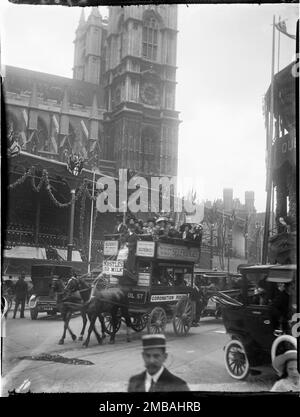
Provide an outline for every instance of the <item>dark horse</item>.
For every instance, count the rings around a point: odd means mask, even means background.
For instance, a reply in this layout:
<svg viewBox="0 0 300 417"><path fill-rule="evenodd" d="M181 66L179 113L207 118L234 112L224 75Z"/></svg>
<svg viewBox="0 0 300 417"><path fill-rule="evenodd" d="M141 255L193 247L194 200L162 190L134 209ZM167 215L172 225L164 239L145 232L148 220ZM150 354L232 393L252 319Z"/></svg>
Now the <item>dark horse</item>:
<svg viewBox="0 0 300 417"><path fill-rule="evenodd" d="M76 336L70 328L69 323L73 313L80 312L82 318L83 324L79 339L83 341L83 337L87 322L87 311L92 288L81 279L73 277L68 280L66 287L61 279L53 279L51 289L56 295L57 308L61 313L62 318L64 322L64 327L63 334L58 343L60 344L64 344L64 340L66 336L66 331L68 330L74 342L76 340ZM98 316L101 324L102 338L96 330L95 328L93 329L100 345L105 337L105 329L103 315Z"/></svg>
<svg viewBox="0 0 300 417"><path fill-rule="evenodd" d="M115 335L117 331L118 319L118 311L120 308L121 316L125 318L127 329L127 341L131 342L130 334L131 326L131 322L128 310L129 305L126 288L109 287L107 279L102 272L95 280L92 287L91 295L87 311L90 323L86 340L83 344L86 347L88 347L92 330L95 330L95 320L104 313L110 313L112 321L112 326L113 330L110 336L110 342L112 345L115 341Z"/></svg>

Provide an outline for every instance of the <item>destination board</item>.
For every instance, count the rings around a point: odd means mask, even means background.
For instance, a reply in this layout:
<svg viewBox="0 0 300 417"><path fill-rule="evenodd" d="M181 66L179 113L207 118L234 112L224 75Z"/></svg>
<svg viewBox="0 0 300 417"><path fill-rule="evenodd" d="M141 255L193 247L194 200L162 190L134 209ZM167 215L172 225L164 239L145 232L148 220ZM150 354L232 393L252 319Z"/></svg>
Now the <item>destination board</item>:
<svg viewBox="0 0 300 417"><path fill-rule="evenodd" d="M178 260L194 262L197 262L199 258L200 252L199 248L195 247L191 247L189 248L185 246L167 244L158 242L157 254L157 258L159 259Z"/></svg>

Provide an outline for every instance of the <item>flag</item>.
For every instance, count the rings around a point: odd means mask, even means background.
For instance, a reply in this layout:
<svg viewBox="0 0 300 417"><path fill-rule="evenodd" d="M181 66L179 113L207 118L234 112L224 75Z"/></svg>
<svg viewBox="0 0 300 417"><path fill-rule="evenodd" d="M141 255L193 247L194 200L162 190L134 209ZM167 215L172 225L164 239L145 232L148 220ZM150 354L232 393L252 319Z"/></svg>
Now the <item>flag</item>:
<svg viewBox="0 0 300 417"><path fill-rule="evenodd" d="M296 36L294 35L289 34L287 31L286 24L284 20L283 20L276 23L275 24L276 29L287 36L292 39L295 39L296 41Z"/></svg>
<svg viewBox="0 0 300 417"><path fill-rule="evenodd" d="M51 136L50 141L51 139L52 148L54 152L55 153L59 152L58 151L56 139L54 136Z"/></svg>
<svg viewBox="0 0 300 417"><path fill-rule="evenodd" d="M80 121L82 129L87 139L88 139L89 133L87 128L83 120L81 120L81 123Z"/></svg>
<svg viewBox="0 0 300 417"><path fill-rule="evenodd" d="M33 129L32 133L31 133L29 138L27 142L26 140L26 144L30 142L31 142L32 139L36 131L34 130Z"/></svg>
<svg viewBox="0 0 300 417"><path fill-rule="evenodd" d="M59 133L59 125L57 120L54 114L52 117L52 118L56 133Z"/></svg>
<svg viewBox="0 0 300 417"><path fill-rule="evenodd" d="M28 123L28 115L25 109L23 109L22 112L23 118L25 122L25 126L27 127Z"/></svg>
<svg viewBox="0 0 300 417"><path fill-rule="evenodd" d="M67 135L65 135L60 143L59 148L63 147L66 141L67 137Z"/></svg>

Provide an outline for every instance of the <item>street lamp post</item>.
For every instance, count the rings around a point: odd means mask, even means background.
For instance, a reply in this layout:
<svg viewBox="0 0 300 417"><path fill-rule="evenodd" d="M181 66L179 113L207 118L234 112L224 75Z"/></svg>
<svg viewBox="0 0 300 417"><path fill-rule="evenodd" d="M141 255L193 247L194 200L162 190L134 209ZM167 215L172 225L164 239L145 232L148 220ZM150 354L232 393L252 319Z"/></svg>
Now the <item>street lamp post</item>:
<svg viewBox="0 0 300 417"><path fill-rule="evenodd" d="M94 169L93 174L93 179L92 192L91 209L90 222L89 241L88 260L88 273L90 273L91 267L91 255L92 241L93 223L94 207L94 203L95 185L95 176L96 172Z"/></svg>
<svg viewBox="0 0 300 417"><path fill-rule="evenodd" d="M214 232L214 224L211 224L210 227L210 268L212 271L213 267L213 248Z"/></svg>
<svg viewBox="0 0 300 417"><path fill-rule="evenodd" d="M70 217L69 236L69 240L67 252L67 261L72 261L73 240L74 229L74 225L75 205L75 190L73 187L71 190L71 198Z"/></svg>

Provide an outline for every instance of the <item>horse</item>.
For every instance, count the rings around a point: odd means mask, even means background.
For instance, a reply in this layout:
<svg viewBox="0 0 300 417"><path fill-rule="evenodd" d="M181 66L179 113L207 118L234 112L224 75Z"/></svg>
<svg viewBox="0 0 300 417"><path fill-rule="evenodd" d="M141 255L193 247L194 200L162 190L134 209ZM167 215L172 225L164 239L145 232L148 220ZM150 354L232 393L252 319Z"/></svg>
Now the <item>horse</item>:
<svg viewBox="0 0 300 417"><path fill-rule="evenodd" d="M76 335L72 331L69 325L70 320L74 312L80 312L83 323L82 329L80 333L79 340L82 342L87 322L87 310L92 288L82 280L74 277L71 277L65 286L61 279L53 279L51 287L51 291L56 295L57 308L61 313L64 324L63 334L58 343L60 344L64 344L64 340L66 336L66 331L68 330L73 341L77 339ZM93 329L97 338L99 344L102 344L103 339L106 337L105 332L104 319L102 315L98 315L101 325L102 339L101 337L95 328Z"/></svg>
<svg viewBox="0 0 300 417"><path fill-rule="evenodd" d="M88 347L92 330L94 330L96 318L105 313L111 313L113 331L110 336L110 344L115 344L115 335L117 331L118 317L118 310L121 309L121 316L125 318L125 322L127 327L127 342L131 342L130 332L131 334L131 321L128 309L129 307L129 303L126 289L121 287L109 287L105 274L101 273L93 282L91 295L87 310L87 314L89 318L90 323L86 340L83 344L86 347Z"/></svg>

